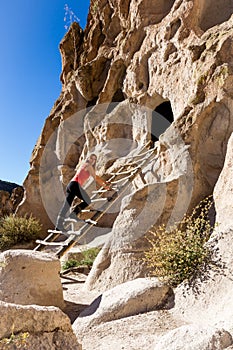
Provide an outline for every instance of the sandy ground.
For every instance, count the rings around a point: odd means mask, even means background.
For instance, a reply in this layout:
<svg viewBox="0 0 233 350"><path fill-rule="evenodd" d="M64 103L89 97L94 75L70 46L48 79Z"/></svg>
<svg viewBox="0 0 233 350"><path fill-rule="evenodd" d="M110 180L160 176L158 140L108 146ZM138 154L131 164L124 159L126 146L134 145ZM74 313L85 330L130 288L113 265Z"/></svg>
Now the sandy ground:
<svg viewBox="0 0 233 350"><path fill-rule="evenodd" d="M174 328L181 326L182 323L174 319L169 310L164 310L162 311L154 311L129 317L127 317L109 322L103 323L91 329L87 329L85 333L76 336L81 344L82 342L83 350L132 350L153 349L153 343L155 342L156 336ZM78 317L79 313L91 303L99 294L88 291L84 288L84 284L86 277L85 275L77 272L72 272L64 276L62 280L64 298L67 306L65 311L70 318L72 323Z"/></svg>

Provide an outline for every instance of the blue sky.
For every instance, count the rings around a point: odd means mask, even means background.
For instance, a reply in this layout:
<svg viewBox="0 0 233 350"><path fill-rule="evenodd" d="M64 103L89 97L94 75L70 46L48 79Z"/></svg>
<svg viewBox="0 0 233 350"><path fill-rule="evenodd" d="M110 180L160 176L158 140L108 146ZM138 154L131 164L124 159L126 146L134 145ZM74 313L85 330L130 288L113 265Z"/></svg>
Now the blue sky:
<svg viewBox="0 0 233 350"><path fill-rule="evenodd" d="M2 3L0 12L1 34L0 76L0 179L21 184L25 178L29 169L29 162L33 148L41 132L44 122L61 91L60 75L61 71L61 59L59 49L59 44L66 32L64 19L66 3L80 20L79 24L85 28L90 0L40 0L36 1L28 0L9 0Z"/></svg>

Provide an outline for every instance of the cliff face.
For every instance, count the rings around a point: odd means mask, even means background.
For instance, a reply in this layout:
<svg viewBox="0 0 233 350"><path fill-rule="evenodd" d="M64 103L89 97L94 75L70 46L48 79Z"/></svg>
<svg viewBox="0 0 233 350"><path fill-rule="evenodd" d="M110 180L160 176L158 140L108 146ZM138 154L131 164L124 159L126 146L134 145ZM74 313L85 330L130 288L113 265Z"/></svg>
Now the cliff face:
<svg viewBox="0 0 233 350"><path fill-rule="evenodd" d="M15 188L20 187L20 186L14 183L8 182L9 181L4 181L0 180L0 190L2 191L6 191L10 193L10 195Z"/></svg>
<svg viewBox="0 0 233 350"><path fill-rule="evenodd" d="M74 22L60 44L62 59L62 91L46 121L31 158L31 168L24 183L25 196L17 211L19 215L31 213L40 219L46 228L52 226L64 197L64 186L69 181L79 160L94 151L99 159L97 166L100 174L110 173L129 161L130 157L142 151L144 147L150 140L155 151L154 156L142 170L141 178L137 177L124 198L112 231L112 238L105 246L88 281L89 286L103 288L103 280L111 285L142 275L144 271L140 260L132 259L132 255L140 255L145 243L142 236L154 224L172 222L178 219L201 199L212 192L223 166L228 140L233 130L232 77L233 32L232 1L176 0L130 0L100 0L91 2L87 26L84 31ZM155 111L163 116L158 123L154 115Z"/></svg>
<svg viewBox="0 0 233 350"><path fill-rule="evenodd" d="M0 180L0 217L14 213L17 208L17 207L22 200L23 196L23 188L20 186L14 183L9 182Z"/></svg>

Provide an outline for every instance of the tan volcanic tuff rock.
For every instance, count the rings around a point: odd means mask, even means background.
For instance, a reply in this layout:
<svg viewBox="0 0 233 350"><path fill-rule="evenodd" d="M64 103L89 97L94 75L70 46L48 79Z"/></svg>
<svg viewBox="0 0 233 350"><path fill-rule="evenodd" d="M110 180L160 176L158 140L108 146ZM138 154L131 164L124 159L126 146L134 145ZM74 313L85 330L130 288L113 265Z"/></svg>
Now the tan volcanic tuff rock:
<svg viewBox="0 0 233 350"><path fill-rule="evenodd" d="M142 169L141 173L128 188L112 230L112 235L94 267L88 282L91 288L106 289L109 281L111 286L144 275L146 266L133 257L141 256L146 246L144 235L151 225L170 224L179 219L204 197L212 193L224 163L228 139L233 130L232 77L233 31L232 0L227 1L177 0L172 1L158 0L122 1L100 0L91 2L87 26L83 33L77 24L72 25L61 44L62 62L62 92L46 122L31 158L31 168L24 184L25 190L24 199L16 211L20 215L31 212L34 216L39 217L46 228L53 224L64 198L64 186L70 180L80 156L81 161L89 152L95 152L99 157L97 168L102 175L117 169L117 165L129 162L132 154L140 153L150 139L155 153ZM162 119L158 121L154 116L156 109L171 126L157 133ZM143 207L139 202L142 197L146 204L148 196L150 205ZM107 105L117 101L119 106ZM150 112L145 112L144 107L150 108Z"/></svg>
<svg viewBox="0 0 233 350"><path fill-rule="evenodd" d="M17 187L12 190L12 193L2 190L0 190L0 217L4 216L9 215L15 212L17 207L22 200L23 196L23 192L24 192L22 187Z"/></svg>
<svg viewBox="0 0 233 350"><path fill-rule="evenodd" d="M220 231L226 232L228 228L233 228L233 220L232 216L233 210L233 133L228 142L227 151L224 166L216 185L214 189L214 195L216 211L216 221L218 224L217 230Z"/></svg>
<svg viewBox="0 0 233 350"><path fill-rule="evenodd" d="M0 216L4 216L9 214L10 213L12 209L10 203L10 193L6 191L1 190L0 193Z"/></svg>
<svg viewBox="0 0 233 350"><path fill-rule="evenodd" d="M89 288L104 289L129 279L142 276L146 271L140 260L132 257L140 257L146 246L143 235L152 224L166 223L181 218L183 214L204 197L212 192L223 165L226 151L227 142L233 127L232 112L231 85L232 77L230 72L231 60L227 53L231 50L232 34L228 37L232 24L232 18L228 21L215 28L211 28L201 36L197 36L190 28L191 24L190 20L194 10L190 7L192 2L182 2L182 5L173 7L173 11L163 20L163 26L151 26L147 29L145 38L137 53L133 57L127 69L123 85L124 94L148 105L153 109L160 103L158 95L165 97L171 101L175 122L160 138L160 145L157 156L143 169L144 181L139 188L135 190L132 185L131 196L123 200L120 213L113 227L112 235L103 252L99 255L87 282ZM145 185L151 186L155 181L162 195L155 195L149 200L150 206L141 212L138 208L137 195L140 199ZM143 68L148 81L145 88L139 89L141 77ZM96 130L95 137L97 141L96 149L98 149L98 134L103 135L92 122L90 130ZM132 135L138 135L135 131L137 125L132 123ZM173 52L168 47L177 45L177 50ZM109 145L110 141L106 140L100 144ZM144 55L146 60L148 66L141 60ZM139 146L139 140L135 137L135 143ZM144 200L147 204L147 195L144 193ZM140 119L143 124L143 112ZM124 206L127 200L128 205Z"/></svg>
<svg viewBox="0 0 233 350"><path fill-rule="evenodd" d="M223 169L220 175L214 190L214 198L216 210L216 218L217 226L210 239L210 242L217 238L216 248L220 249L217 256L225 266L225 268L217 272L213 270L211 274L211 278L200 285L200 289L197 296L191 290L185 298L183 296L183 285L179 286L176 291L176 306L174 311L176 315L181 315L185 320L213 326L220 326L232 332L233 330L232 320L233 314L233 302L232 293L233 285L232 276L233 272L232 268L233 264L232 251L233 220L232 216L233 186L232 167L233 149L233 137L231 136L228 143L227 153Z"/></svg>
<svg viewBox="0 0 233 350"><path fill-rule="evenodd" d="M82 348L72 330L69 318L59 309L55 307L45 307L34 305L20 305L8 303L0 301L0 312L1 316L0 321L0 348L3 349L2 344L4 344L4 339L9 338L13 335L15 336L14 340L20 339L21 334L25 344L22 340L20 345L32 349L40 349L49 350L53 349L60 350L81 350ZM10 347L13 341L7 345L7 348L12 349Z"/></svg>
<svg viewBox="0 0 233 350"><path fill-rule="evenodd" d="M83 334L89 328L101 323L126 317L149 311L163 309L173 304L173 292L171 288L160 283L157 278L141 278L129 281L119 285L105 292L93 301L91 305L81 312L79 316L74 322L73 327L75 334Z"/></svg>
<svg viewBox="0 0 233 350"><path fill-rule="evenodd" d="M64 304L62 287L59 275L60 269L60 261L56 258L47 253L24 250L9 250L0 254L0 300L7 302L26 305L32 304L57 306L64 309Z"/></svg>
<svg viewBox="0 0 233 350"><path fill-rule="evenodd" d="M228 348L233 342L230 333L222 329L217 329L210 327L202 327L194 325L186 325L172 330L158 339L151 348L151 350L176 350L180 349L185 350L211 350L215 349L222 350Z"/></svg>

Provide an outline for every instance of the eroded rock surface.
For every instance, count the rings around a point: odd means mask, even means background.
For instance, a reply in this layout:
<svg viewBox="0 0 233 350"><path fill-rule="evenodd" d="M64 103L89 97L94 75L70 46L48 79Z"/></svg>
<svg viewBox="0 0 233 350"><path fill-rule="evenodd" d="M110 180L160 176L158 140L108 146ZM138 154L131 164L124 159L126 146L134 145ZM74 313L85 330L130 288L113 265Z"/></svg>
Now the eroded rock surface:
<svg viewBox="0 0 233 350"><path fill-rule="evenodd" d="M26 346L31 349L43 349L48 350L55 349L60 350L64 349L71 350L81 350L82 348L72 330L69 318L59 309L55 307L45 307L33 305L28 305L26 306L8 303L0 301L0 311L1 315L0 322L0 348L3 350L4 338L9 338L13 333L15 336L15 341L21 334L25 336L24 339L25 343L21 342L21 346ZM14 349L14 344L12 344L12 349ZM10 348L11 344L6 347Z"/></svg>
<svg viewBox="0 0 233 350"><path fill-rule="evenodd" d="M214 196L216 211L216 219L217 225L209 241L215 240L215 248L219 249L217 257L223 263L223 268L217 271L212 271L208 280L201 284L198 295L192 292L188 293L184 299L183 294L184 288L181 284L176 291L176 304L175 311L178 315L182 314L185 320L190 322L191 320L202 324L219 325L232 332L233 328L232 322L233 312L232 314L233 306L232 305L233 301L231 292L233 287L232 277L233 273L232 267L233 263L232 254L232 237L233 231L232 208L232 190L233 186L231 172L232 174L232 162L233 152L232 143L233 139L231 135L228 144L227 153L224 166L214 190Z"/></svg>
<svg viewBox="0 0 233 350"><path fill-rule="evenodd" d="M229 137L233 129L232 78L232 44L233 32L232 1L204 1L198 0L186 1L120 1L102 0L91 3L87 26L83 32L77 24L73 24L61 43L62 65L62 92L46 121L31 158L31 168L24 184L26 190L24 199L16 212L20 215L30 212L41 219L46 229L53 224L64 198L64 187L73 175L76 163L90 152L96 152L99 160L97 165L100 175L118 170L120 165L130 161L130 156L141 152L150 139L155 151L147 164L143 166L141 173L128 188L125 194L109 240L95 265L88 283L90 288L106 289L110 280L110 287L145 274L145 266L133 258L140 256L146 246L144 236L150 225L169 224L179 219L203 198L212 193L223 166ZM163 117L173 124L160 135L154 135L158 125L152 113L165 103ZM140 200L147 202L148 197L151 205L146 213L147 207L142 208ZM108 105L117 102L118 106Z"/></svg>
<svg viewBox="0 0 233 350"><path fill-rule="evenodd" d="M0 254L0 300L11 303L26 305L34 304L41 305L50 305L64 308L63 292L59 274L60 270L60 261L47 253L24 250L9 250Z"/></svg>
<svg viewBox="0 0 233 350"><path fill-rule="evenodd" d="M146 0L132 1L92 0L86 28L82 30L78 24L73 24L62 41L60 47L62 58L62 91L45 123L44 127L32 154L30 171L24 183L25 191L24 198L16 211L20 215L31 213L42 221L45 230L53 225L64 198L64 188L74 173L77 163L85 158L88 153L95 152L98 156L97 171L107 177L142 155L145 161L138 175L130 182L115 209L115 222L86 282L86 287L102 292L121 283L145 276L147 270L141 258L148 244L145 236L150 227L163 223L168 226L190 211L201 199L214 192L217 219L219 226L213 234L222 237L218 244L220 254L227 267L226 275L213 272L213 278L201 286L198 298L192 293L183 298L183 286L179 286L175 292L175 305L172 315L187 324L157 338L156 342L162 347L170 346L175 335L177 345L184 349L184 339L188 342L196 341L195 349L223 349L231 345L232 319L232 186L232 139L228 142L233 130L233 82L232 65L233 43L233 0L201 0ZM148 156L148 141L152 151ZM163 116L158 121L156 112Z"/></svg>
<svg viewBox="0 0 233 350"><path fill-rule="evenodd" d="M15 212L19 204L22 200L24 192L22 187L19 186L14 188L13 187L12 191L0 190L0 217L1 217L12 214Z"/></svg>
<svg viewBox="0 0 233 350"><path fill-rule="evenodd" d="M175 329L169 332L163 336L157 341L155 341L154 346L150 349L157 350L168 350L166 349L175 350L181 349L186 350L211 350L215 349L222 350L228 348L233 343L232 338L229 332L227 332L222 329L218 330L210 327L200 327L193 325L187 325Z"/></svg>
<svg viewBox="0 0 233 350"><path fill-rule="evenodd" d="M84 334L89 328L105 322L107 322L142 313L167 308L172 306L174 301L172 289L163 285L155 278L151 279L141 278L121 284L105 292L93 301L91 305L82 312L73 324L73 328L76 334Z"/></svg>

